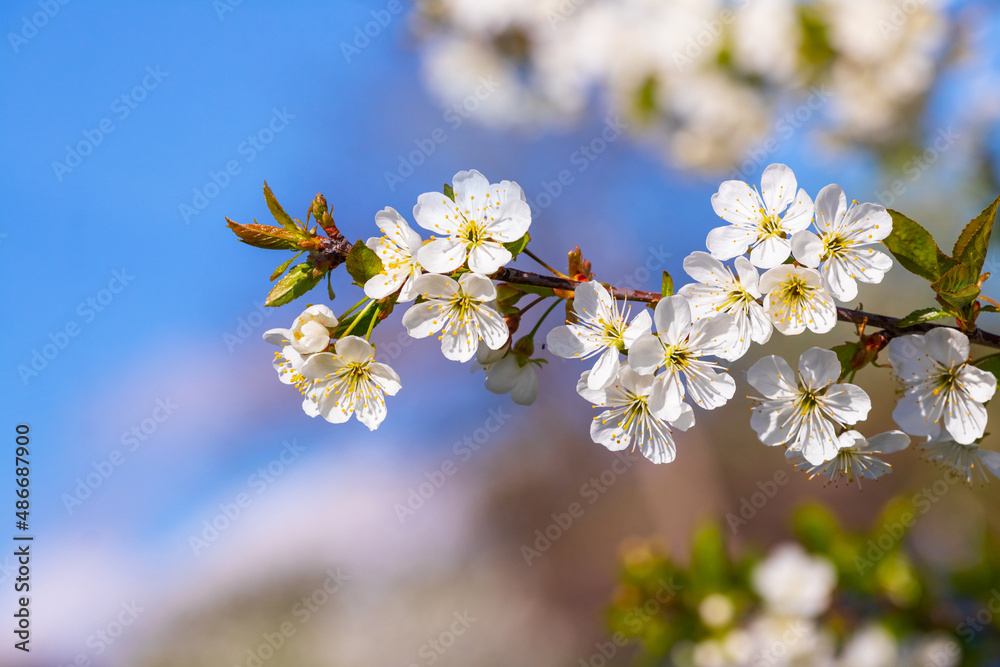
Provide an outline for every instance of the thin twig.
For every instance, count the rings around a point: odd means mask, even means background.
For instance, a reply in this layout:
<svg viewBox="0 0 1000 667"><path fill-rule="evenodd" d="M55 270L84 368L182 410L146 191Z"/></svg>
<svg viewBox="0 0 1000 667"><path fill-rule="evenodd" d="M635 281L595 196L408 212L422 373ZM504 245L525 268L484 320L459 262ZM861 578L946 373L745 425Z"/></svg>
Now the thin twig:
<svg viewBox="0 0 1000 667"><path fill-rule="evenodd" d="M903 328L898 327L899 318L840 307L837 307L837 320L858 324L866 322L868 326L882 329L888 339L911 333L922 333L938 328L948 328L962 331L956 327L941 324L921 323ZM493 277L512 284L517 284L572 291L582 283L578 281L532 273L503 267ZM653 292L620 288L608 285L608 290L614 298L625 298L646 303L653 303L662 299L662 294ZM972 332L964 332L972 343L1000 349L1000 336L978 328Z"/></svg>

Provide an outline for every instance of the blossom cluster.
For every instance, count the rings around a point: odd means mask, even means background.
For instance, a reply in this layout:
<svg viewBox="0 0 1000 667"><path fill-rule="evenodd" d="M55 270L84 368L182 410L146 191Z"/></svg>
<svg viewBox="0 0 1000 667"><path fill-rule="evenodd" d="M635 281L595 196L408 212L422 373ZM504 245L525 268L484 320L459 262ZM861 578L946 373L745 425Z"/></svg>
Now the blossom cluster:
<svg viewBox="0 0 1000 667"><path fill-rule="evenodd" d="M369 238L366 244L382 262L382 271L365 282L364 290L371 303L392 296L400 303L418 300L403 316L402 322L411 336L422 339L437 333L445 358L461 362L470 361L482 348L484 354L503 349L509 338L508 326L495 308L496 286L488 277L513 258L504 244L517 241L526 235L531 222L530 209L518 184L507 181L491 184L480 172L473 170L456 173L453 182L453 196L428 192L419 197L412 214L419 227L438 234L425 241L396 210L388 207L374 216L383 236ZM304 396L303 411L338 424L352 415L374 431L386 416L384 394L394 395L401 387L398 375L387 365L374 361L374 349L368 341L353 334L336 340L333 352L326 351L339 323L326 306L310 306L289 328L266 331L264 339L282 348L274 363L282 382L296 385ZM498 364L489 386L497 385L520 396L527 391L519 386L511 386L498 376L512 373Z"/></svg>
<svg viewBox="0 0 1000 667"><path fill-rule="evenodd" d="M821 119L828 132L839 140L876 148L904 139L914 119L913 110L932 88L949 41L949 14L934 3L887 0L672 0L666 3L643 0L507 0L485 4L474 0L421 0L417 3L425 80L457 123L467 116L494 126L530 126L567 124L582 116L595 91L613 114L624 118L631 130L683 166L709 170L730 168L772 136L790 137L805 123Z"/></svg>
<svg viewBox="0 0 1000 667"><path fill-rule="evenodd" d="M879 283L893 262L878 246L892 230L892 219L883 207L872 204L849 204L839 185L825 186L813 202L787 166L775 163L763 172L760 191L741 181L725 181L711 200L715 212L729 224L710 230L706 242L708 252L694 252L684 260L684 269L694 281L657 303L654 312L655 334L641 315L629 323L604 287L594 281L577 288L574 309L577 323L554 329L548 336L548 349L565 358L601 354L595 367L581 378L577 392L604 411L595 418L591 430L594 440L614 450L635 447L656 463L669 462L676 456L673 429L687 430L695 421L693 406L710 411L725 404L735 395L736 383L721 364L742 358L752 344L766 344L775 330L784 335L829 332L837 322L836 303L857 297L857 282ZM910 440L898 431L868 440L848 428L867 418L872 401L859 386L837 383L842 367L835 352L816 347L803 355L797 376L779 356L759 360L748 372L748 382L763 394L750 422L764 444L785 446L789 459L813 465L812 471L837 482L842 478L878 477L889 468L873 456L907 446ZM618 370L618 352L628 357ZM722 263L733 259L733 269Z"/></svg>
<svg viewBox="0 0 1000 667"><path fill-rule="evenodd" d="M738 609L732 598L724 593L706 595L698 607L698 618L703 625L716 631L716 635L674 651L675 664L693 667L736 667L740 665L794 665L804 667L853 667L859 665L877 665L887 667L930 664L955 667L963 654L954 638L944 633L915 634L901 641L880 621L871 619L860 625L839 643L831 624L823 621L831 609L838 580L837 568L826 556L808 554L797 542L777 545L751 572L750 581L751 589L761 602L760 607L737 623Z"/></svg>
<svg viewBox="0 0 1000 667"><path fill-rule="evenodd" d="M311 305L286 329L270 329L263 338L279 347L274 364L281 381L299 388L305 413L339 424L353 416L374 431L386 417L385 395L396 395L402 384L394 369L375 360L371 331L397 304L409 304L401 322L413 339L437 335L444 357L485 371L485 388L530 406L538 395L540 358L534 358L534 334L557 305L567 300L566 322L547 331L545 348L556 357L590 361L577 382L577 393L599 410L590 425L591 439L613 451L636 450L657 464L676 458L675 432L694 427L697 411L721 408L736 395L736 382L727 365L744 357L753 343L765 345L774 334L830 333L838 320L838 304L856 299L860 284L879 284L894 264L883 243L893 231L893 217L880 204L849 202L840 185L826 185L813 200L786 165L774 164L764 169L759 188L738 180L723 181L710 202L724 224L707 232L706 251L692 252L682 264L692 281L673 293L672 280L648 311L645 303L627 300L628 293L595 280L589 264L571 253L569 273L577 279L572 290L536 287L535 300L523 307L516 304L527 293L514 282L497 284L501 269L523 251L559 277L566 278L527 250L532 215L521 188L511 180L492 183L476 170L459 172L443 193L422 193L412 211L417 226L432 233L426 240L392 207L375 214L381 234L349 251L369 254L370 271L353 274L367 297L339 318L327 306ZM906 449L915 435L926 458L972 479L1000 473L1000 453L979 449L987 421L984 404L996 393L997 377L971 363L969 338L956 328L938 327L924 333L896 336L888 342L888 360L903 389L893 416L900 429L866 437L856 428L870 413L873 403L835 351L814 346L799 357L796 371L780 356L767 356L751 364L745 379L756 391L750 425L764 445L782 447L789 462L834 484L880 478L892 468L879 457ZM513 340L522 316L538 302L554 300L529 333Z"/></svg>

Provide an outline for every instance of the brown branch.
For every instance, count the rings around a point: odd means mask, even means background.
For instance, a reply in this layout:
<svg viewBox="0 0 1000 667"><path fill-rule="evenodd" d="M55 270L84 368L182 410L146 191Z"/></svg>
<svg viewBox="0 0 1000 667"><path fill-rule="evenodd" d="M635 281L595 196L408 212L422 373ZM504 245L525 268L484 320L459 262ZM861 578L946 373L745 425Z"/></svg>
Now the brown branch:
<svg viewBox="0 0 1000 667"><path fill-rule="evenodd" d="M878 314L838 307L837 316L839 321L879 328L886 332L885 341L904 334L926 332L936 328L949 328L962 331L956 327L940 324L922 323L903 328L897 326L902 319ZM498 280L514 284L572 291L582 282L562 278L537 274L503 267L493 277ZM627 289L606 285L613 297L648 303L656 302L662 298L662 294L653 292ZM964 332L972 343L1000 349L1000 336L978 328L973 332Z"/></svg>

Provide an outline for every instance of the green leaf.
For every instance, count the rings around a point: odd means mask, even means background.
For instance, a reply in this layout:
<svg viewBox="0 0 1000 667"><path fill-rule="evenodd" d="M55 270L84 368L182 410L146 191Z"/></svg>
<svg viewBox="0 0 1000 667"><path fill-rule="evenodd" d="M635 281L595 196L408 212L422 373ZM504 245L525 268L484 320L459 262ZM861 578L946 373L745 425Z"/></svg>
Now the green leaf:
<svg viewBox="0 0 1000 667"><path fill-rule="evenodd" d="M730 567L729 559L724 540L718 525L711 523L699 528L693 538L691 560L691 571L693 579L700 585L710 590L719 590L726 583Z"/></svg>
<svg viewBox="0 0 1000 667"><path fill-rule="evenodd" d="M900 328L904 328L925 322L951 317L953 317L953 315L945 311L940 310L936 308L925 308L912 312L900 320L896 325Z"/></svg>
<svg viewBox="0 0 1000 667"><path fill-rule="evenodd" d="M960 309L972 303L979 295L981 290L978 284L979 272L964 264L956 264L936 281L931 286L946 303Z"/></svg>
<svg viewBox="0 0 1000 667"><path fill-rule="evenodd" d="M450 199L454 202L455 200L455 196L453 188L450 184L446 183L443 186L443 193Z"/></svg>
<svg viewBox="0 0 1000 667"><path fill-rule="evenodd" d="M852 363L857 353L861 351L862 347L858 342L849 342L830 348L836 353L842 369L841 378L845 377L853 368Z"/></svg>
<svg viewBox="0 0 1000 667"><path fill-rule="evenodd" d="M967 265L977 273L981 272L988 251L991 234L1000 201L999 196L992 204L985 209L964 228L955 244L953 255L956 260Z"/></svg>
<svg viewBox="0 0 1000 667"><path fill-rule="evenodd" d="M341 338L348 334L365 337L370 329L372 329L394 309L397 297L393 296L388 298L371 302L353 315L341 320L334 334L334 338Z"/></svg>
<svg viewBox="0 0 1000 667"><path fill-rule="evenodd" d="M668 271L664 270L662 273L661 292L663 297L668 297L673 295L674 291L674 283L672 278Z"/></svg>
<svg viewBox="0 0 1000 667"><path fill-rule="evenodd" d="M280 277L297 258L303 253L301 252L298 253L279 265L275 270L270 277L270 280L273 281Z"/></svg>
<svg viewBox="0 0 1000 667"><path fill-rule="evenodd" d="M327 272L327 281L328 295L330 300L333 301L335 300L335 294L332 285L331 281L332 275L332 271Z"/></svg>
<svg viewBox="0 0 1000 667"><path fill-rule="evenodd" d="M903 267L909 271L932 282L937 280L956 264L955 260L945 255L938 247L930 233L917 223L900 213L890 209L889 213L893 221L893 230L883 242Z"/></svg>
<svg viewBox="0 0 1000 667"><path fill-rule="evenodd" d="M272 215L281 226L290 232L292 232L301 237L303 235L303 231L295 222L284 210L265 181L263 190L267 205Z"/></svg>
<svg viewBox="0 0 1000 667"><path fill-rule="evenodd" d="M987 304L980 307L980 312L996 313L1000 312L1000 308L995 307L997 306Z"/></svg>
<svg viewBox="0 0 1000 667"><path fill-rule="evenodd" d="M793 521L794 531L805 548L812 552L829 553L840 535L841 531L838 521L831 511L822 505L816 503L803 506L795 511Z"/></svg>
<svg viewBox="0 0 1000 667"><path fill-rule="evenodd" d="M530 285L522 285L517 286L526 292L548 297L555 296L555 292L552 288Z"/></svg>
<svg viewBox="0 0 1000 667"><path fill-rule="evenodd" d="M975 366L1000 378L1000 353L996 353L979 359L974 362Z"/></svg>
<svg viewBox="0 0 1000 667"><path fill-rule="evenodd" d="M324 274L308 263L302 263L292 268L290 272L273 287L266 300L265 305L275 307L287 304L306 293L318 284Z"/></svg>
<svg viewBox="0 0 1000 667"><path fill-rule="evenodd" d="M346 259L346 267L348 272L354 279L357 285L363 287L368 280L382 272L383 266L381 259L359 239L353 246Z"/></svg>
<svg viewBox="0 0 1000 667"><path fill-rule="evenodd" d="M525 291L516 286L505 283L500 283L497 287L497 303L498 311L502 314L509 314L517 311L516 304L526 293Z"/></svg>
<svg viewBox="0 0 1000 667"><path fill-rule="evenodd" d="M530 240L530 235L527 233L518 240L502 244L512 255L515 259L526 248Z"/></svg>
<svg viewBox="0 0 1000 667"><path fill-rule="evenodd" d="M301 250L298 241L300 237L289 232L279 227L256 224L242 225L231 220L227 217L227 225L239 238L242 242L255 247L266 249Z"/></svg>

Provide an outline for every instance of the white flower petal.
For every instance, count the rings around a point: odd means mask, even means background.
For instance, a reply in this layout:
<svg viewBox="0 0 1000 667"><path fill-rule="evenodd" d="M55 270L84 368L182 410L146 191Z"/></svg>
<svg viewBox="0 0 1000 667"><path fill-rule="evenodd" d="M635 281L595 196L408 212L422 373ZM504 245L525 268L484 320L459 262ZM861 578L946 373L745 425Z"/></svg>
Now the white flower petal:
<svg viewBox="0 0 1000 667"><path fill-rule="evenodd" d="M588 380L590 388L595 389L601 389L607 387L613 383L617 377L620 364L620 354L617 349L609 347L601 354L593 368Z"/></svg>
<svg viewBox="0 0 1000 667"><path fill-rule="evenodd" d="M821 239L815 234L808 230L803 230L798 232L793 235L790 242L792 254L797 261L806 266L814 268L819 266L823 252L823 244Z"/></svg>
<svg viewBox="0 0 1000 667"><path fill-rule="evenodd" d="M441 303L434 301L412 305L403 316L402 323L411 337L416 338L424 338L440 330L445 324L447 320Z"/></svg>
<svg viewBox="0 0 1000 667"><path fill-rule="evenodd" d="M628 365L640 374L653 374L664 362L664 347L659 338L651 334L647 334L638 338L630 347L628 353Z"/></svg>
<svg viewBox="0 0 1000 667"><path fill-rule="evenodd" d="M460 267L465 262L467 255L466 243L449 238L437 238L422 246L417 253L417 259L423 269L432 273L448 273Z"/></svg>
<svg viewBox="0 0 1000 667"><path fill-rule="evenodd" d="M818 347L813 347L802 354L799 363L799 372L808 386L813 389L821 389L836 382L840 376L842 369L837 354L831 350Z"/></svg>
<svg viewBox="0 0 1000 667"><path fill-rule="evenodd" d="M414 219L420 227L444 235L449 235L458 231L463 221L455 203L441 193L431 192L420 195L413 210Z"/></svg>
<svg viewBox="0 0 1000 667"><path fill-rule="evenodd" d="M493 282L486 276L474 273L466 273L461 276L458 281L462 292L474 300L485 302L495 300L497 296L496 288Z"/></svg>
<svg viewBox="0 0 1000 667"><path fill-rule="evenodd" d="M747 372L747 381L766 398L787 397L796 391L797 383L796 374L784 359L778 356L773 355L763 358L756 362Z"/></svg>
<svg viewBox="0 0 1000 667"><path fill-rule="evenodd" d="M349 335L338 340L335 344L336 354L344 358L345 362L354 362L358 363L370 359L374 354L374 349L370 343L359 336Z"/></svg>
<svg viewBox="0 0 1000 667"><path fill-rule="evenodd" d="M476 273L488 275L494 273L512 259L512 254L504 247L495 241L483 241L469 252L468 259L470 270Z"/></svg>

